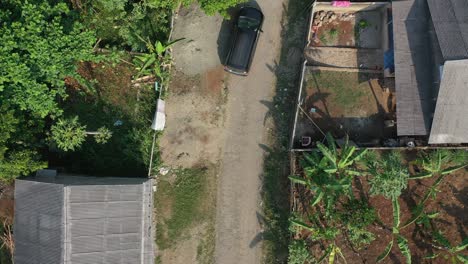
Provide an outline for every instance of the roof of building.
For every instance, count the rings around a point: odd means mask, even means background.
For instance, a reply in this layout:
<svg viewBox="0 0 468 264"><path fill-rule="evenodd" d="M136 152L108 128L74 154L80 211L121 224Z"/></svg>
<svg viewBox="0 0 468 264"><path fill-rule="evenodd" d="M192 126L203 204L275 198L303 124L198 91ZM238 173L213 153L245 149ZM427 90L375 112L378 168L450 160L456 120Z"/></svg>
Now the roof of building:
<svg viewBox="0 0 468 264"><path fill-rule="evenodd" d="M50 264L91 263L154 263L152 220L152 180L139 178L103 178L59 175L44 177L39 176L16 180L15 187L15 221L14 225L15 245L15 264L33 264L46 263Z"/></svg>
<svg viewBox="0 0 468 264"><path fill-rule="evenodd" d="M431 144L453 144L468 143L468 96L466 95L468 90L468 60L461 60L457 61L448 61L445 63L437 102L429 142Z"/></svg>
<svg viewBox="0 0 468 264"><path fill-rule="evenodd" d="M432 68L427 66L432 64L431 57L430 40L428 32L428 23L429 17L427 5L425 0L409 0L405 1L393 1L392 5L393 15L394 46L395 54L395 80L397 103L397 132L398 136L413 135L423 136L429 134L430 122L430 117L433 107L432 94Z"/></svg>
<svg viewBox="0 0 468 264"><path fill-rule="evenodd" d="M427 0L437 36L441 51L445 60L449 60L468 59L468 1L464 0Z"/></svg>

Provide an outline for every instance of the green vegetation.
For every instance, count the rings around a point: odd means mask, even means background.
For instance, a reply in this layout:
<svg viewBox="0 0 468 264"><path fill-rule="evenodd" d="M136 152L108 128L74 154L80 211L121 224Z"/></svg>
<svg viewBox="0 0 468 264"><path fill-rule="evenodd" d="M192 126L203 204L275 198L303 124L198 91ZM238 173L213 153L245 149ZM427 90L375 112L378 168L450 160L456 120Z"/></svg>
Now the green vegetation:
<svg viewBox="0 0 468 264"><path fill-rule="evenodd" d="M370 25L370 24L367 20L363 19L361 19L358 24L359 29L363 30L364 29L369 27Z"/></svg>
<svg viewBox="0 0 468 264"><path fill-rule="evenodd" d="M165 249L171 246L174 242L183 237L188 229L208 216L204 210L203 205L205 188L207 184L207 169L178 169L170 176L175 178L172 183L167 179L162 178L159 183L158 190L159 194L155 198L155 204L159 215L157 216L162 220L158 222L156 242L161 249Z"/></svg>
<svg viewBox="0 0 468 264"><path fill-rule="evenodd" d="M290 236L289 231L289 185L287 177L289 173L289 162L285 157L289 156L289 136L294 114L294 103L297 96L296 84L300 76L301 60L291 60L291 49L302 50L307 30L308 12L303 11L310 7L310 2L299 0L291 0L288 4L283 21L282 40L283 41L277 68L277 77L276 92L267 122L270 133L268 138L271 146L268 151L264 160L264 169L262 194L264 218L264 239L265 263L283 263L287 261Z"/></svg>
<svg viewBox="0 0 468 264"><path fill-rule="evenodd" d="M113 0L80 1L50 0L42 1L4 0L0 12L0 58L0 131L2 135L0 142L0 180L10 181L19 176L27 175L47 165L46 160L54 159L54 166L66 167L68 171L101 175L146 175L153 132L149 128L157 95L152 90L152 84L143 82L134 84L130 80L144 77L148 80L156 80L164 85L169 81L170 58L168 38L172 13L180 4L189 5L196 0L145 0L139 1ZM202 0L198 3L209 15L218 12L225 14L227 9L241 0L224 1ZM80 123L68 118L79 117ZM94 142L85 136L93 134ZM96 132L85 132L85 127ZM153 163L158 164L158 155Z"/></svg>
<svg viewBox="0 0 468 264"><path fill-rule="evenodd" d="M94 135L96 143L106 143L111 136L111 132L107 128L103 127L99 128L97 132L86 132L86 126L79 124L77 115L70 119L59 119L51 128L51 134L52 138L60 149L64 151L74 150L80 147L85 140L86 135Z"/></svg>
<svg viewBox="0 0 468 264"><path fill-rule="evenodd" d="M330 37L334 38L338 36L338 30L334 28L332 29L330 29L328 33Z"/></svg>
<svg viewBox="0 0 468 264"><path fill-rule="evenodd" d="M459 245L453 246L447 238L439 231L435 231L432 233L433 241L432 246L440 252L431 255L426 258L429 259L434 259L441 258L452 263L461 263L465 264L468 260L468 256L464 255L463 253L468 246L468 238L465 238Z"/></svg>
<svg viewBox="0 0 468 264"><path fill-rule="evenodd" d="M403 235L402 230L411 225L416 225L415 231L432 240L431 244L436 252L427 258L442 257L455 263L466 261L466 257L461 254L468 244L467 239L455 247L443 235L434 222L439 214L426 212L425 204L430 198L435 199L438 192L437 188L446 176L468 166L467 151L436 150L432 151L420 151L417 159L410 162L411 166L415 166L419 173L411 175L402 155L397 151L387 151L382 154L372 151L356 153L354 148L344 144L339 150L329 134L326 146L317 141L318 152L304 153L300 161L300 175L289 176L292 182L306 188L295 188L300 206L305 206L290 219L292 236L300 245L293 241L290 247L290 257L293 261L309 254L308 261L319 263L326 259L332 264L338 257L346 259L342 251L344 242L355 252L367 248L377 237L374 225L391 233L391 239L384 250L375 261L379 262L385 260L396 245L408 264L412 262L412 256L409 245L409 239ZM426 188L426 192L416 201L411 218L403 222L399 198L407 187L410 180L418 180L436 177ZM387 227L377 216L376 209L372 207L367 199L369 195L383 197L391 201L393 214L391 227ZM323 255L313 256L310 248L321 249ZM369 186L363 189L361 180L365 176Z"/></svg>
<svg viewBox="0 0 468 264"><path fill-rule="evenodd" d="M409 171L402 163L401 153L395 151L383 154L383 157L377 159L376 155L372 160L366 160L369 173L374 176L369 181L371 186L370 191L370 195L382 195L388 199L395 199L399 197L404 189L406 189L409 177Z"/></svg>
<svg viewBox="0 0 468 264"><path fill-rule="evenodd" d="M367 103L373 100L368 94L366 89L368 84L359 80L369 78L370 74L346 72L340 72L324 71L320 72L314 72L313 78L306 80L308 89L313 89L315 93L319 90L321 94L327 95L326 100L331 105L339 106L343 111L352 114L365 99Z"/></svg>
<svg viewBox="0 0 468 264"><path fill-rule="evenodd" d="M303 240L293 240L289 246L289 249L288 264L300 264L309 263L312 258L312 257L309 252L307 246Z"/></svg>

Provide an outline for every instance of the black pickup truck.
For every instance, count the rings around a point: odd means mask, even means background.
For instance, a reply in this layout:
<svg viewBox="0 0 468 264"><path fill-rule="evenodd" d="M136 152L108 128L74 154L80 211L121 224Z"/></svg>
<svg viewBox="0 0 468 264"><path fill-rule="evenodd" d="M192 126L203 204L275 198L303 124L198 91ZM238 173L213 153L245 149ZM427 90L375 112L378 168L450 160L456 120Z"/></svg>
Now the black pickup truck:
<svg viewBox="0 0 468 264"><path fill-rule="evenodd" d="M261 11L253 7L242 7L240 10L234 22L234 37L225 64L225 70L232 73L240 75L247 75L253 58L257 42L261 29L264 17Z"/></svg>

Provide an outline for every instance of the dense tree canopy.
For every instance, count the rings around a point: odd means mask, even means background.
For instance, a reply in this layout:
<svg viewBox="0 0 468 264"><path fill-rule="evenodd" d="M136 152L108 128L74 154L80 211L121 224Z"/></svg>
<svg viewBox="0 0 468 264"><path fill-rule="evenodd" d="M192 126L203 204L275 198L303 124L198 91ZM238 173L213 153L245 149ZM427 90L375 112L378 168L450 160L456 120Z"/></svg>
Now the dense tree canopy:
<svg viewBox="0 0 468 264"><path fill-rule="evenodd" d="M93 46L96 40L93 32L84 30L81 24L73 20L74 14L65 3L51 4L45 1L29 2L8 0L10 1L2 1L2 8L0 12L0 20L4 21L0 29L0 85L0 97L2 101L7 100L20 110L26 111L35 116L44 117L51 114L60 114L60 110L57 104L57 97L66 97L64 86L64 77L69 76L77 77L76 69L78 61L91 60L95 59L93 52Z"/></svg>
<svg viewBox="0 0 468 264"><path fill-rule="evenodd" d="M85 30L82 24L78 22L76 13L70 10L67 4L54 1L40 1L2 0L0 14L0 100L1 104L0 111L0 178L8 180L12 178L26 174L45 166L45 162L40 162L40 156L37 150L45 146L45 123L47 118L54 118L61 115L62 111L58 104L59 100L67 97L64 79L68 76L80 79L76 71L78 62L83 61L93 61L99 59L93 52L93 47L96 41L93 31Z"/></svg>
<svg viewBox="0 0 468 264"><path fill-rule="evenodd" d="M227 8L244 0L96 0L0 0L0 160L0 180L10 181L16 177L28 174L47 165L42 154L47 152L51 137L57 142L79 146L81 144L65 138L64 142L55 139L62 139L65 134L55 133L50 128L55 128L63 115L77 115L73 113L64 113L68 95L65 80L70 79L81 83L87 94L94 92L88 84L94 82L79 75L77 71L80 62L98 62L104 60L115 59L114 52L98 55L99 48L110 50L149 52L146 43L167 43L172 12L180 5L188 5L196 1L207 14L221 13L225 15ZM103 128L92 134L98 143L105 143L112 133L108 129ZM84 138L83 133L70 139Z"/></svg>

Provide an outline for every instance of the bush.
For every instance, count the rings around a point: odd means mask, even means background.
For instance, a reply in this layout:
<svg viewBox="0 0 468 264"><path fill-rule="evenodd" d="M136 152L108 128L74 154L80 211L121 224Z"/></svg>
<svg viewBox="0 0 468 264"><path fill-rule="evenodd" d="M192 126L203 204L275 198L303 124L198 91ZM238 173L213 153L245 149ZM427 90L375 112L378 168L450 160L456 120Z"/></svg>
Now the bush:
<svg viewBox="0 0 468 264"><path fill-rule="evenodd" d="M305 241L301 240L295 240L289 245L289 249L288 264L300 264L309 263L312 258L312 257L309 252L306 244Z"/></svg>
<svg viewBox="0 0 468 264"><path fill-rule="evenodd" d="M379 160L370 161L368 165L369 167L369 173L373 176L370 180L370 195L382 195L388 199L392 199L401 196L402 190L406 189L409 177L409 172L407 168L403 166L400 153L396 151L392 151L392 152L384 154L382 158Z"/></svg>
<svg viewBox="0 0 468 264"><path fill-rule="evenodd" d="M369 206L368 205L367 201L363 200L351 200L344 205L343 211L339 213L340 215L340 219L342 223L351 228L356 228L361 229L366 227L372 224L377 218L376 214L375 209Z"/></svg>
<svg viewBox="0 0 468 264"><path fill-rule="evenodd" d="M375 240L375 235L372 233L366 230L357 228L350 228L348 232L348 237L351 243L356 249L360 249L365 246L369 245L371 242Z"/></svg>

